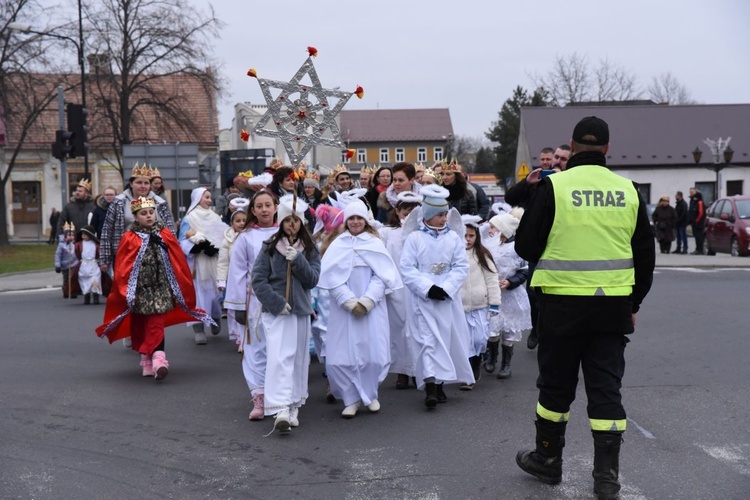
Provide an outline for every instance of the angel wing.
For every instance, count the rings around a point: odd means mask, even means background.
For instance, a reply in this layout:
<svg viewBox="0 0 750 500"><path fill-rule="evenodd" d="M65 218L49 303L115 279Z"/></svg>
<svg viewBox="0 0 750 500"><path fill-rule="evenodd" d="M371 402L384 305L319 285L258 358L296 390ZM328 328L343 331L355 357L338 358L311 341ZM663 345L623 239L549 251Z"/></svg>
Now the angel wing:
<svg viewBox="0 0 750 500"><path fill-rule="evenodd" d="M465 226L462 219L460 214L456 208L451 208L448 213L447 220L447 226L452 230L458 233L462 241L465 237Z"/></svg>
<svg viewBox="0 0 750 500"><path fill-rule="evenodd" d="M402 227L401 236L402 242L405 241L409 234L419 228L419 221L423 218L422 212L422 208L418 206L412 210L405 220Z"/></svg>
<svg viewBox="0 0 750 500"><path fill-rule="evenodd" d="M500 214L503 211L509 213L511 213L510 212L512 208L508 203L502 202L497 202L492 205L491 210L496 215Z"/></svg>

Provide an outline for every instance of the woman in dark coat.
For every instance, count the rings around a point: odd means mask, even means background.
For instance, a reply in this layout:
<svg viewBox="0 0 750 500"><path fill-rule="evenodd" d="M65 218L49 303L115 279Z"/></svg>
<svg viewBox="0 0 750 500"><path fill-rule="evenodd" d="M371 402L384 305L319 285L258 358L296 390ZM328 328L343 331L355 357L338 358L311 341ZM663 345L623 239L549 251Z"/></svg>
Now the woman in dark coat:
<svg viewBox="0 0 750 500"><path fill-rule="evenodd" d="M654 223L656 239L659 242L661 253L666 254L670 253L671 244L675 239L674 231L677 221L677 214L675 208L669 205L669 196L661 196L659 203L653 212L652 219Z"/></svg>
<svg viewBox="0 0 750 500"><path fill-rule="evenodd" d="M450 193L447 199L451 208L456 208L461 215L477 215L478 211L476 198L473 193L469 188L466 180L460 170L460 166L455 163L442 165L441 173L443 185Z"/></svg>

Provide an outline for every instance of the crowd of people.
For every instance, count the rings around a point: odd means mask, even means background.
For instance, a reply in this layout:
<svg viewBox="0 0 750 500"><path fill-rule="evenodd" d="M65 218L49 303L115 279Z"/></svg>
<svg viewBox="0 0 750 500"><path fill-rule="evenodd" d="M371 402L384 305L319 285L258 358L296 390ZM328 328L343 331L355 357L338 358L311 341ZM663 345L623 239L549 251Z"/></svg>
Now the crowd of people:
<svg viewBox="0 0 750 500"><path fill-rule="evenodd" d="M423 405L431 412L448 400L445 383L469 392L486 372L501 380L511 377L514 346L527 336L527 347L538 350L539 374L535 448L517 453L518 467L551 485L561 482L565 427L582 366L595 451L594 482L598 498L618 498L619 448L626 421L619 392L624 371L624 349L641 303L651 285L654 263L654 241L646 208L635 184L605 169L610 130L602 120L589 116L577 124L570 144L541 151L542 166L507 192L506 203L490 204L481 188L470 183L457 162L441 162L430 167L403 162L390 167L364 168L357 182L343 164L323 179L319 172L275 162L260 175L244 172L228 180L227 190L215 202L208 187L195 188L186 215L176 225L165 199L156 192L164 187L157 169L135 165L126 189L118 195L110 187L94 202L88 182L82 180L72 206L63 210L56 268L63 274L65 297L83 294L87 304L108 293L103 323L95 331L111 343L120 340L140 355L141 376L162 380L169 374L164 329L172 324L189 323L197 346L222 332L224 316L228 336L241 354L241 367L251 398L250 421L273 418L273 431L286 434L300 425L300 411L307 401L311 343L327 379L326 400L340 401L342 418L353 418L364 408L376 414L381 408L379 388L391 372L399 390L414 386L424 393ZM691 208L673 209L665 198L654 213L657 232L661 220L677 226L681 209L697 225L704 210L699 194L691 192ZM601 195L582 196L581 187ZM679 250L688 247L678 234Z"/></svg>

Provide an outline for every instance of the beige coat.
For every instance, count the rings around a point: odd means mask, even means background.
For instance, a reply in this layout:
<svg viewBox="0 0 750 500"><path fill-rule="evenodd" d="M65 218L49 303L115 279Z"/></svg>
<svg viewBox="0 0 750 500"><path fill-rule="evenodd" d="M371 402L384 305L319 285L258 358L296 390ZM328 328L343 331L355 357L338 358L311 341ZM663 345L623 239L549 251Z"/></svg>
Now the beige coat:
<svg viewBox="0 0 750 500"><path fill-rule="evenodd" d="M467 251L467 255L469 262L469 273L461 289L461 295L463 307L465 312L483 308L493 305L501 305L501 292L499 284L499 280L494 263L491 258L487 260L492 273L480 266L475 250Z"/></svg>

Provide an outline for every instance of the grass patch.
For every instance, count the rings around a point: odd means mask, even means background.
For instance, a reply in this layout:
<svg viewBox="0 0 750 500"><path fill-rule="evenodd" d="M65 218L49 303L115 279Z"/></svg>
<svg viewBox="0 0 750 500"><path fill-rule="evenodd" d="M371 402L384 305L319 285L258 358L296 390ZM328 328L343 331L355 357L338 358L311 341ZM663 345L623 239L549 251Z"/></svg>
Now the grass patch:
<svg viewBox="0 0 750 500"><path fill-rule="evenodd" d="M0 246L0 274L49 269L54 269L54 254L58 245L40 244L35 244L31 245L18 245Z"/></svg>

